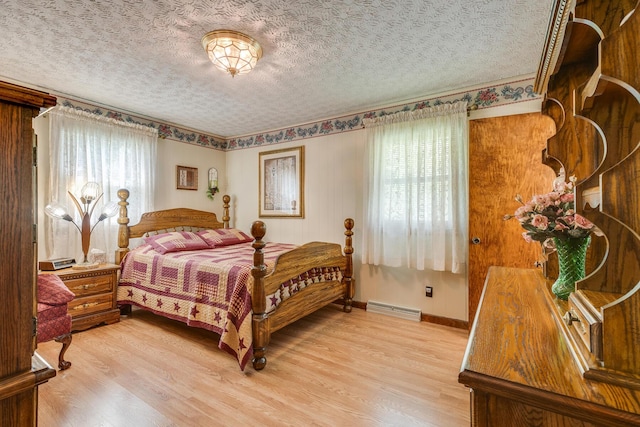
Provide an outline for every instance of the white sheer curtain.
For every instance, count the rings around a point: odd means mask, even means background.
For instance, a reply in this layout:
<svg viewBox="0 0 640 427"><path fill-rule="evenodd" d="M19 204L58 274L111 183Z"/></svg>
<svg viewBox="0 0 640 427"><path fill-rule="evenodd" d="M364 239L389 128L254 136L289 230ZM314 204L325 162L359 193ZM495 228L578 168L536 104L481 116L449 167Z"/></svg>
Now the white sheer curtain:
<svg viewBox="0 0 640 427"><path fill-rule="evenodd" d="M96 206L91 223L95 224L103 206L110 201L118 201L117 192L121 187L130 190L129 207L130 224L134 224L144 212L153 210L156 156L158 134L156 129L112 119L67 107L58 106L50 111L50 166L49 187L44 199L50 202L56 201L66 207L76 223L81 225L81 218L67 192L79 198L81 189L86 182L96 182L100 184L104 195ZM45 245L47 258L74 257L78 262L82 260L81 238L77 229L69 222L45 217ZM99 223L92 232L90 247L105 251L108 260L113 260L117 242L117 216Z"/></svg>
<svg viewBox="0 0 640 427"><path fill-rule="evenodd" d="M468 135L467 102L458 102L410 112L402 112L373 119L363 119L367 136L364 164L364 188L363 263L369 264L464 273L466 269L468 206Z"/></svg>

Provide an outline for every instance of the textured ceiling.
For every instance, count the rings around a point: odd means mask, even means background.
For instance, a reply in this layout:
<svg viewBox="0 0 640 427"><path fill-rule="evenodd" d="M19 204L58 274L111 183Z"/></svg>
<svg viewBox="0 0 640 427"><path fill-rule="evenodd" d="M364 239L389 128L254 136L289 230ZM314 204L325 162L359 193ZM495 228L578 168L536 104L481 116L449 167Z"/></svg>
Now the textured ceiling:
<svg viewBox="0 0 640 427"><path fill-rule="evenodd" d="M110 0L0 0L0 78L74 99L83 100L224 137L240 136L330 118L514 77L531 75L536 73L553 0L237 0L202 1L198 0ZM250 35L262 44L265 53L253 72L232 79L211 65L199 41L205 33L216 29L233 29Z"/></svg>

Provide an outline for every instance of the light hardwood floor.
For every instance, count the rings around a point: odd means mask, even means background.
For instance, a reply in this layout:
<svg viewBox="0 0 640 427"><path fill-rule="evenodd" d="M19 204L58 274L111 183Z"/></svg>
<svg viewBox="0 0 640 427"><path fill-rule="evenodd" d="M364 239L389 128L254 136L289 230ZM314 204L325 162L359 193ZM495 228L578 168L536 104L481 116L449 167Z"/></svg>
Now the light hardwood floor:
<svg viewBox="0 0 640 427"><path fill-rule="evenodd" d="M469 425L469 390L456 382L468 336L467 331L423 322L414 322L354 309L352 313L343 313L338 305L331 305L274 333L267 354L268 362L264 371L256 372L249 364L243 373L233 357L217 348L217 335L137 310L131 318L123 317L121 322L75 333L66 357L73 365L39 388L39 426L237 426L241 425L316 426L421 426L452 427ZM60 344L52 341L38 345L38 353L56 367Z"/></svg>

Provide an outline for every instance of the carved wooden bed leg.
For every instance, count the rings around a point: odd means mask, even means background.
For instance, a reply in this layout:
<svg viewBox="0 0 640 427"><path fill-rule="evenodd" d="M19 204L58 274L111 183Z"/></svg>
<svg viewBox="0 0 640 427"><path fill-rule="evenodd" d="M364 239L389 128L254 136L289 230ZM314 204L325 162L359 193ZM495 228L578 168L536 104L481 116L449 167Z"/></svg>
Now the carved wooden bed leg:
<svg viewBox="0 0 640 427"><path fill-rule="evenodd" d="M355 287L355 280L353 277L353 264L352 255L354 251L352 244L352 235L354 234L352 230L354 226L354 221L352 218L348 218L343 222L346 229L344 233L346 237L344 251L346 258L346 268L343 274L343 280L346 286L344 301L343 311L349 313L352 309L352 299L354 295Z"/></svg>
<svg viewBox="0 0 640 427"><path fill-rule="evenodd" d="M120 313L121 315L126 316L131 316L132 314L132 305L130 304L121 304L123 305L119 305Z"/></svg>
<svg viewBox="0 0 640 427"><path fill-rule="evenodd" d="M251 233L255 240L252 245L254 249L254 264L252 268L252 275L254 279L252 295L252 308L253 312L252 323L253 351L253 357L252 362L255 370L262 370L266 366L267 360L265 354L270 338L269 318L266 312L266 298L264 286L264 277L266 273L266 266L264 263L264 255L262 251L266 244L262 239L266 233L266 225L261 221L256 221L252 224Z"/></svg>
<svg viewBox="0 0 640 427"><path fill-rule="evenodd" d="M71 362L64 360L64 356L66 352L72 341L72 336L71 333L69 333L62 335L53 339L57 342L62 343L62 348L59 354L59 362L58 366L60 370L66 370L71 366Z"/></svg>

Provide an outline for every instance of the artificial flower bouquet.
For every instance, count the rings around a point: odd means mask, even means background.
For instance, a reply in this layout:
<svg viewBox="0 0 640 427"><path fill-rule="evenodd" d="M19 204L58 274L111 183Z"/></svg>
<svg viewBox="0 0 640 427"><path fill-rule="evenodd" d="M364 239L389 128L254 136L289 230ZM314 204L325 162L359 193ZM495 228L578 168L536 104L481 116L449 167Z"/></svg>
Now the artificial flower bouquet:
<svg viewBox="0 0 640 427"><path fill-rule="evenodd" d="M571 176L568 183L563 179L554 181L554 190L546 194L536 195L528 202L523 202L522 196L518 194L515 199L522 204L513 215L505 215L504 220L516 218L526 231L522 233L525 240L529 242L536 241L544 243L552 238L567 239L577 239L587 237L595 229L595 225L585 218L575 212L574 200L575 176Z"/></svg>

